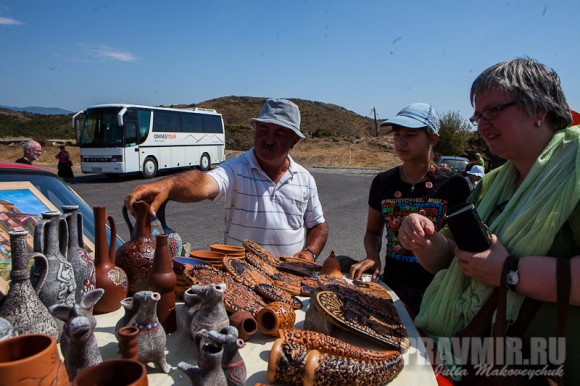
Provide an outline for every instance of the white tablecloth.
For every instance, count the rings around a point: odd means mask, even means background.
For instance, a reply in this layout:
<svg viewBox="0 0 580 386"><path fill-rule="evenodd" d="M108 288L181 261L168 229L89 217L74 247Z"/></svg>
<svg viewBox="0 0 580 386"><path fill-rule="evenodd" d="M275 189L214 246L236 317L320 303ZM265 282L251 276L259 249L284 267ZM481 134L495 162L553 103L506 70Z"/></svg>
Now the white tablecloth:
<svg viewBox="0 0 580 386"><path fill-rule="evenodd" d="M406 327L411 344L410 348L404 355L405 365L402 371L390 385L437 385L436 379L425 355L425 349L419 338L419 334L406 310L394 292L389 291L402 321ZM181 360L196 366L197 362L193 352L193 341L188 331L179 330L167 336L166 360L173 368L172 373L166 374L149 363L148 370L149 384L154 386L177 385L191 385L189 378L176 366ZM269 358L270 350L275 338L257 332L240 352L245 362L248 371L247 386L258 383L268 383L266 373ZM121 357L117 350L118 344L114 334L114 327L117 322L124 314L124 310L121 308L115 312L96 316L97 320L97 329L95 333L104 360ZM384 347L375 344L366 339L358 338L351 333L336 328L333 336L349 343L370 349L384 349ZM304 308L296 312L297 316L294 329L302 329L306 308L309 302L308 298L303 298ZM178 317L182 309L183 303L178 303L177 307Z"/></svg>

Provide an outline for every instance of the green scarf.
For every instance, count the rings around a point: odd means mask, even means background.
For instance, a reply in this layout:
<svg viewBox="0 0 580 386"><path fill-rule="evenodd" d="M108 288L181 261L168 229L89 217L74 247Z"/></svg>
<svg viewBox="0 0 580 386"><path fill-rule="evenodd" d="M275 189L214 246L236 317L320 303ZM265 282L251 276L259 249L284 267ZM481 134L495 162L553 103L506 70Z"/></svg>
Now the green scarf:
<svg viewBox="0 0 580 386"><path fill-rule="evenodd" d="M509 200L503 211L488 224L490 230L494 232L515 258L531 255L538 256L545 255L549 250L557 233L570 216L580 198L580 126L574 126L557 132L537 160L516 192L512 194L513 187L517 177L517 171L511 162L507 162L484 177L481 183L481 193L474 203L481 218L486 219L492 215L499 203ZM493 288L465 276L455 257L449 268L438 272L424 295L420 311L415 320L415 325L433 337L450 337L466 327L488 298L492 292ZM523 297L512 291L508 291L507 306L508 324L516 319Z"/></svg>

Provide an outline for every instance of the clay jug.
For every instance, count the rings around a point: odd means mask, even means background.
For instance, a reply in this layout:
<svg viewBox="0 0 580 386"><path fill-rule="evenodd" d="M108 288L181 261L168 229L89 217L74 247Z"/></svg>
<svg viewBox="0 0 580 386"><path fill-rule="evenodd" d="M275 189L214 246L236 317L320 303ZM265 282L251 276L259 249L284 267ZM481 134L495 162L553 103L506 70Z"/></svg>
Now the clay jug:
<svg viewBox="0 0 580 386"><path fill-rule="evenodd" d="M173 270L172 259L169 253L167 241L168 236L165 234L158 234L156 237L156 247L154 256L153 265L148 277L148 286L151 291L158 292L161 296L157 306L157 315L160 322L167 333L173 333L177 328L177 321L175 295L176 276Z"/></svg>
<svg viewBox="0 0 580 386"><path fill-rule="evenodd" d="M259 331L267 335L278 336L278 330L283 329L292 329L296 320L296 314L293 308L289 304L281 302L273 302L266 305L256 316Z"/></svg>
<svg viewBox="0 0 580 386"><path fill-rule="evenodd" d="M123 215L131 233L131 240L125 243L122 247L117 250L115 257L116 264L126 272L129 282L129 288L128 292L129 296L133 296L136 292L148 290L148 276L153 264L153 260L155 248L155 241L152 236L151 221L149 214L149 204L143 201L136 201L133 205L136 215L135 227L132 225L126 208L122 207Z"/></svg>
<svg viewBox="0 0 580 386"><path fill-rule="evenodd" d="M122 358L138 361L138 353L137 342L139 331L138 327L132 326L127 326L119 328L117 332L117 338L119 343L119 347Z"/></svg>
<svg viewBox="0 0 580 386"><path fill-rule="evenodd" d="M74 380L72 386L148 386L147 371L144 365L136 361L128 359L111 359L103 362L96 366L84 369Z"/></svg>
<svg viewBox="0 0 580 386"><path fill-rule="evenodd" d="M29 334L13 337L0 342L0 385L4 386L21 385L58 386L69 386L69 380L64 363L60 359L55 339L51 336L43 334Z"/></svg>
<svg viewBox="0 0 580 386"><path fill-rule="evenodd" d="M160 222L162 228L165 234L167 234L167 241L171 257L177 257L181 255L183 244L182 240L179 234L172 228L167 225L165 212L167 201L161 205L157 211L157 218Z"/></svg>
<svg viewBox="0 0 580 386"><path fill-rule="evenodd" d="M79 302L83 299L83 294L90 292L96 288L96 278L95 265L93 260L89 253L84 249L83 230L83 221L82 214L78 212L78 205L70 205L68 206L62 206L63 213L68 225L68 245L67 258L73 268L76 286L75 295L75 301Z"/></svg>
<svg viewBox="0 0 580 386"><path fill-rule="evenodd" d="M34 286L42 273L42 271L46 271L46 278L38 293L39 297L46 307L56 304L64 304L73 306L75 303L75 294L76 286L73 268L71 264L66 258L68 247L68 233L66 220L62 217L58 211L42 213L43 219L35 225L34 242L34 251L43 254L37 258L36 257L31 280Z"/></svg>
<svg viewBox="0 0 580 386"><path fill-rule="evenodd" d="M27 242L28 232L24 231L9 231L12 263L12 270L10 275L11 281L10 288L2 303L0 303L0 316L8 320L14 329L17 335L28 334L48 334L58 340L60 339L61 329L46 307L41 301L38 296L30 281L30 271L28 268L29 261L33 258L38 258L40 254L36 253L29 255L27 251ZM46 277L46 272L40 276L37 286L39 287L43 285Z"/></svg>
<svg viewBox="0 0 580 386"><path fill-rule="evenodd" d="M126 273L121 268L116 266L114 260L116 243L116 229L114 219L109 215L106 219L105 207L99 206L93 207L95 230L95 258L96 280L96 286L105 290L104 295L94 307L93 312L97 314L111 312L117 310L121 305L121 300L127 297L128 285L128 281ZM107 242L105 222L109 220L111 234L109 247Z"/></svg>

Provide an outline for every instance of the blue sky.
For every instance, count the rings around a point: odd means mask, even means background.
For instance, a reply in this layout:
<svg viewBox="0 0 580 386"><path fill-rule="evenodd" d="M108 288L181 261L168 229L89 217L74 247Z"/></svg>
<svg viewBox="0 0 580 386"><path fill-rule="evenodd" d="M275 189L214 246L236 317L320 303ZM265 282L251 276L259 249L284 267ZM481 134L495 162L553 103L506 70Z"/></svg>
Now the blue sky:
<svg viewBox="0 0 580 386"><path fill-rule="evenodd" d="M431 103L439 112L458 111L465 119L470 116L469 89L474 78L490 65L519 56L533 57L555 69L559 74L571 107L580 111L580 1L576 0L459 0L305 1L254 0L177 1L123 0L101 1L57 0L0 0L0 105L55 107L76 111L97 103L119 102L158 105L194 103L229 95L296 98L336 104L362 115L371 116L374 107L379 118L388 118L410 102Z"/></svg>

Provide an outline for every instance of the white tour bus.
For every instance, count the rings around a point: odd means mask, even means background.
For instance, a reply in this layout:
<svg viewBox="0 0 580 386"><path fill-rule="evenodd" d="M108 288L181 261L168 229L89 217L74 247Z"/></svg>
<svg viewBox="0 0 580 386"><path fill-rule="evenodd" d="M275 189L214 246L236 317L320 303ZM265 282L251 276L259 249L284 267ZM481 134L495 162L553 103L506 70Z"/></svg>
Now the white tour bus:
<svg viewBox="0 0 580 386"><path fill-rule="evenodd" d="M81 169L82 173L104 173L111 177L126 173L140 172L145 178L153 178L160 170L172 168L184 168L198 166L202 170L210 170L211 164L225 162L225 136L222 116L214 110L197 108L187 109L179 109L123 104L103 104L90 107L75 114L72 119L73 128L77 130L77 141L80 147ZM81 120L83 124L77 125L77 120Z"/></svg>

